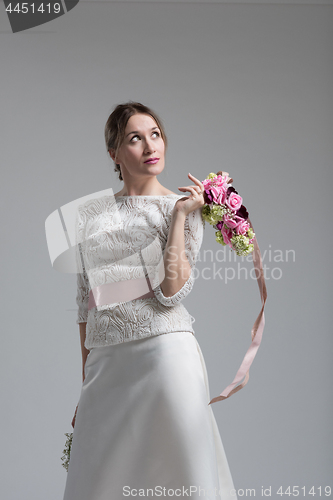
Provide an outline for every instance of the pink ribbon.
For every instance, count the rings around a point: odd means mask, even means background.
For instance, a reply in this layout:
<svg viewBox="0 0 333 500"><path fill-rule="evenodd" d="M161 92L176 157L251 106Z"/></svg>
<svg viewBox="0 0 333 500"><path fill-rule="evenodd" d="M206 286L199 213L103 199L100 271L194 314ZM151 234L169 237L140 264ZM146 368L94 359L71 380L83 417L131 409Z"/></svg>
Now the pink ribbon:
<svg viewBox="0 0 333 500"><path fill-rule="evenodd" d="M220 395L212 399L208 404L209 405L218 401L224 400L240 390L246 385L249 379L249 370L260 345L265 323L264 312L264 308L267 297L267 293L260 250L256 237L253 240L254 248L252 255L256 276L261 298L262 306L261 310L255 322L251 331L252 343L247 351L239 369L238 370L232 383L226 387ZM236 387L233 387L244 378L245 377L244 381ZM248 221L253 229L250 219Z"/></svg>
<svg viewBox="0 0 333 500"><path fill-rule="evenodd" d="M98 286L90 290L89 295L88 310L98 306L113 304L113 303L126 302L132 300L154 297L154 293L148 279L144 277L144 278L133 279L109 283Z"/></svg>

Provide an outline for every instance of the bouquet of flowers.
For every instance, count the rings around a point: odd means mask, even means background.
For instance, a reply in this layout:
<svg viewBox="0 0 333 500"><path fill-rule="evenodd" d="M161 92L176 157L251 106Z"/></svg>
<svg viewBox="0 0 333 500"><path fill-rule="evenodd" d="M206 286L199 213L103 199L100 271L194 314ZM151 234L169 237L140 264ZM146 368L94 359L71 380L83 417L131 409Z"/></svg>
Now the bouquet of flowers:
<svg viewBox="0 0 333 500"><path fill-rule="evenodd" d="M231 184L227 184L227 176L222 177L220 174L210 173L202 183L204 186L204 195L205 205L202 209L202 218L218 230L215 234L217 242L223 245L227 245L235 251L237 255L242 256L248 255L253 251L254 247L253 243L255 235L253 229L248 221L248 212L246 208L242 203L242 198Z"/></svg>
<svg viewBox="0 0 333 500"><path fill-rule="evenodd" d="M202 209L202 218L217 229L216 234L216 241L223 245L227 245L240 256L245 256L253 252L252 256L262 303L262 307L251 331L252 342L248 349L232 383L228 385L220 395L212 399L209 404L226 399L244 387L249 379L249 370L261 342L265 323L264 310L267 297L267 293L260 250L246 207L242 203L242 198L234 188L227 182L228 175L222 176L223 172L220 171L216 174L211 172L202 182L204 189L203 193L205 203Z"/></svg>
<svg viewBox="0 0 333 500"><path fill-rule="evenodd" d="M68 471L70 456L71 449L72 443L73 433L65 433L65 436L67 436L67 441L66 439L65 447L63 451L64 455L60 458L63 462L62 466L66 469L67 473Z"/></svg>

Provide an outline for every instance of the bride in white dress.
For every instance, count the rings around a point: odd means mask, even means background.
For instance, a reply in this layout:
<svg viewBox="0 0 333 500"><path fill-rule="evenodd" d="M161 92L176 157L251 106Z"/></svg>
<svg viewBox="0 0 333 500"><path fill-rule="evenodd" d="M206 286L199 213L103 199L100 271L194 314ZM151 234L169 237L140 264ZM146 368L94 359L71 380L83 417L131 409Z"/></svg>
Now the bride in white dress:
<svg viewBox="0 0 333 500"><path fill-rule="evenodd" d="M63 500L117 500L136 497L148 498L237 499L228 464L210 402L209 387L205 362L192 325L195 320L181 303L193 288L195 263L202 242L204 223L200 212L204 204L202 183L189 173L190 185L178 189L184 194L176 194L161 185L156 178L164 169L167 140L161 120L151 109L139 103L131 102L116 106L105 126L106 146L124 185L120 193L88 201L78 208L76 227L78 268L77 281L77 301L83 365L83 382L79 402L72 424L74 428L70 461ZM163 269L162 277L155 272L160 261Z"/></svg>

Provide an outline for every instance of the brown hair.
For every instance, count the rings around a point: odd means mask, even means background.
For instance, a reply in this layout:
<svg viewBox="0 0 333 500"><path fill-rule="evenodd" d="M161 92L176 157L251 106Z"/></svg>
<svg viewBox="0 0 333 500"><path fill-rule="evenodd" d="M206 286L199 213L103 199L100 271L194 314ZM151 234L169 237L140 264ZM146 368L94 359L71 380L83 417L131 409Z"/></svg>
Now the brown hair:
<svg viewBox="0 0 333 500"><path fill-rule="evenodd" d="M109 116L104 129L105 140L107 151L111 149L115 149L115 155L116 157L125 135L125 130L128 120L132 115L140 113L150 115L155 121L161 132L161 135L165 145L165 150L167 147L167 137L161 120L155 112L154 112L148 107L138 102L131 101L117 105ZM123 180L120 169L120 165L114 162L115 166L114 171L119 172L119 179Z"/></svg>

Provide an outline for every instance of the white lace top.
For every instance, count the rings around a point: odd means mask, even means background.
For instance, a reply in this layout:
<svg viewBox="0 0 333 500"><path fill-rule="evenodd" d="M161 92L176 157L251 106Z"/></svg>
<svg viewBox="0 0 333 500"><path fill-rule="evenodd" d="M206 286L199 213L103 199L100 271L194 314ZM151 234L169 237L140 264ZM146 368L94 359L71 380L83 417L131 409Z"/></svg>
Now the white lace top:
<svg viewBox="0 0 333 500"><path fill-rule="evenodd" d="M191 275L179 291L171 297L165 297L159 284L163 279L158 280L157 264L163 262L163 255L167 240L174 205L183 194L169 194L171 195L129 196L106 196L86 202L78 207L76 222L77 264L81 272L77 272L77 296L78 314L76 323L87 322L85 346L88 350L93 347L111 345L177 331L189 331L194 334L192 323L196 320L189 313L182 303L193 287L195 263L201 246L205 223L202 217L200 208L189 213L185 220L185 253L192 269ZM89 292L92 288L108 283L145 277L147 273L154 293L154 297L133 300L88 308Z"/></svg>

